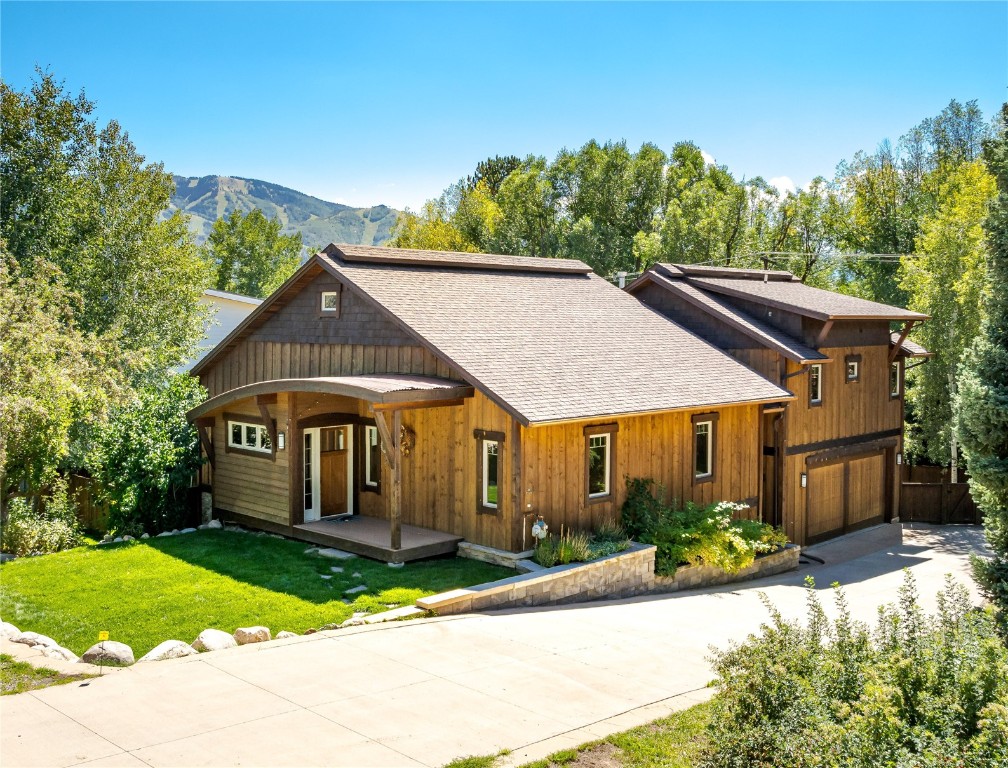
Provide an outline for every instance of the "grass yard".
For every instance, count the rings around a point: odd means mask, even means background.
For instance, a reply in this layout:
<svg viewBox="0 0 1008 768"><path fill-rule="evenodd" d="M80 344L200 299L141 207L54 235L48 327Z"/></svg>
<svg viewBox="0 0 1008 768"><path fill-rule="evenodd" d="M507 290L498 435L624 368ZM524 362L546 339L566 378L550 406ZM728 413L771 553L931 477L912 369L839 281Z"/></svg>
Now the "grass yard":
<svg viewBox="0 0 1008 768"><path fill-rule="evenodd" d="M514 575L514 571L459 557L416 562L394 569L382 563L362 558L339 560L306 553L309 544L248 533L211 530L184 535L102 546L87 546L51 555L13 560L0 566L0 616L22 629L46 634L80 655L97 641L98 631L108 630L112 639L129 644L138 658L167 638L192 642L205 627L232 632L240 626L264 625L275 635L280 630L299 632L343 621L356 612L378 613L392 607L411 605L419 597ZM367 591L345 596L345 590L364 584Z"/></svg>
<svg viewBox="0 0 1008 768"><path fill-rule="evenodd" d="M704 732L710 718L710 703L700 704L645 725L570 749L557 752L543 760L528 764L522 768L693 768L703 746ZM445 768L494 768L499 762L499 757L494 755L466 757L452 762Z"/></svg>
<svg viewBox="0 0 1008 768"><path fill-rule="evenodd" d="M28 663L16 661L13 657L6 654L0 654L0 695L15 694L47 687L88 679L95 676L90 674L74 675L67 675L54 670L42 667L35 667Z"/></svg>

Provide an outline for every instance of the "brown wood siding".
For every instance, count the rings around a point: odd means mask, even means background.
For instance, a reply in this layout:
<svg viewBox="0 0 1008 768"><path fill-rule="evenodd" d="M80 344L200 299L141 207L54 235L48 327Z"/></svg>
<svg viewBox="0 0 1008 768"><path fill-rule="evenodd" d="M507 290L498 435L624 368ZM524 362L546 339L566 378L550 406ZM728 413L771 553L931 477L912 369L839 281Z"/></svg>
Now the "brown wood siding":
<svg viewBox="0 0 1008 768"><path fill-rule="evenodd" d="M216 507L275 524L289 525L288 502L288 451L277 451L275 462L266 453L261 457L229 452L224 449L227 444L226 422L222 414L218 413L212 431L216 465L213 475L213 503ZM287 394L280 393L275 404L267 406L271 416L276 420L278 432L287 430ZM228 405L228 413L248 415L258 421L260 413L253 399Z"/></svg>
<svg viewBox="0 0 1008 768"><path fill-rule="evenodd" d="M737 360L755 371L772 382L777 383L780 376L782 356L776 351L763 347L753 348L730 348L723 350Z"/></svg>
<svg viewBox="0 0 1008 768"><path fill-rule="evenodd" d="M608 519L617 519L626 494L625 478L650 478L664 487L667 499L679 503L688 499L705 504L723 500L756 502L760 486L759 407L746 405L723 408L718 411L714 481L697 484L693 483L693 415L704 411L667 413L614 419L619 428L615 435L615 464L611 479L612 497L605 502L588 504L585 482L585 450L584 427L594 422L583 422L523 429L524 484L526 488L526 502L531 502L533 515L524 523L528 527L537 513L543 515L552 531L558 532L561 526L590 531ZM748 516L756 516L755 507ZM613 419L599 419L599 424Z"/></svg>
<svg viewBox="0 0 1008 768"><path fill-rule="evenodd" d="M755 349L761 346L756 340L690 303L661 286L648 284L634 294L637 299L663 315L693 332L710 343L721 348Z"/></svg>

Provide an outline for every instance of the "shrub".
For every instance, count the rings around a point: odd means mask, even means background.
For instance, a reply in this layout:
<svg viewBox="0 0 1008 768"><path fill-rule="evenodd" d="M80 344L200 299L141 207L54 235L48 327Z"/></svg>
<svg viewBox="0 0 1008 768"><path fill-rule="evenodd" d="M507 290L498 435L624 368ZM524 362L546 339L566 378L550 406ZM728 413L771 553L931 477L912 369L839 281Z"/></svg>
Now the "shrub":
<svg viewBox="0 0 1008 768"><path fill-rule="evenodd" d="M786 535L780 529L755 521L733 519L747 506L730 502L720 502L703 507L689 500L680 510L660 501L661 487L654 493L655 484L651 480L628 479L628 495L622 511L623 521L629 533L640 542L656 545L656 574L672 575L680 564L704 564L717 567L729 573L735 573L751 564L756 555L772 552L787 543Z"/></svg>
<svg viewBox="0 0 1008 768"><path fill-rule="evenodd" d="M631 544L621 527L611 522L603 524L596 533L575 532L570 529L562 530L559 537L549 535L537 544L533 557L534 561L545 567L574 562L586 562L626 550Z"/></svg>
<svg viewBox="0 0 1008 768"><path fill-rule="evenodd" d="M700 765L706 768L737 766L784 766L799 768L954 765L974 768L1008 766L1008 649L999 641L991 613L972 609L966 589L949 578L939 595L937 615L927 617L919 606L913 576L906 571L898 605L883 606L874 633L863 623L852 620L843 592L835 584L836 620L829 621L809 579L807 623L788 621L764 598L772 620L743 644L735 644L712 658L718 690L708 731L708 744Z"/></svg>
<svg viewBox="0 0 1008 768"><path fill-rule="evenodd" d="M54 481L50 494L37 509L30 499L22 498L12 499L9 505L8 517L0 532L0 548L7 552L20 556L51 553L78 546L80 542L80 527L76 517L74 504L69 494L66 480L60 477Z"/></svg>

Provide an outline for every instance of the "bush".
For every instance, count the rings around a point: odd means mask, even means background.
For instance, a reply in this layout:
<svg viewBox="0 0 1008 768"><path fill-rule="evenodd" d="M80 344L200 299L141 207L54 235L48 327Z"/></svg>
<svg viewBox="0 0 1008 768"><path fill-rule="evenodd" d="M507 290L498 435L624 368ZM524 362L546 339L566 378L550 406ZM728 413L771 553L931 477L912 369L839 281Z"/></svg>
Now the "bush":
<svg viewBox="0 0 1008 768"><path fill-rule="evenodd" d="M620 526L608 521L602 525L596 533L575 532L570 529L562 530L559 537L548 536L537 544L533 560L544 567L575 562L586 562L626 550L631 543Z"/></svg>
<svg viewBox="0 0 1008 768"><path fill-rule="evenodd" d="M689 500L681 510L665 505L660 499L661 489L653 493L654 483L649 480L628 480L628 495L622 510L623 521L628 532L640 542L656 545L656 574L672 575L680 564L715 566L729 573L735 573L752 564L756 555L775 551L788 542L783 531L757 521L733 519L747 506L728 501L701 507Z"/></svg>
<svg viewBox="0 0 1008 768"><path fill-rule="evenodd" d="M735 644L712 658L718 690L708 730L709 738L700 766L707 768L738 766L786 766L790 768L952 766L996 768L1008 765L1008 651L999 641L991 614L971 607L967 590L949 577L938 597L938 614L927 617L918 605L914 580L907 570L898 605L882 607L875 631L852 619L842 591L836 586L837 620L829 621L809 580L807 624L787 620L765 599L772 621L741 645Z"/></svg>
<svg viewBox="0 0 1008 768"><path fill-rule="evenodd" d="M78 546L81 540L80 527L76 517L75 508L68 492L67 480L58 477L53 484L49 497L44 498L37 512L31 500L24 498L13 498L9 505L8 518L0 531L0 549L18 556L53 553Z"/></svg>

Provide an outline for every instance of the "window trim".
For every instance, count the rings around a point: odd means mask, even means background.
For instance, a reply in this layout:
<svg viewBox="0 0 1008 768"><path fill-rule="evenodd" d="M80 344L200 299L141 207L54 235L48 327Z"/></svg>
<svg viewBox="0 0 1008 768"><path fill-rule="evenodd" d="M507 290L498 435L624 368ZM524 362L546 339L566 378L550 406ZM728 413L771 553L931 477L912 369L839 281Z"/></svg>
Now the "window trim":
<svg viewBox="0 0 1008 768"><path fill-rule="evenodd" d="M381 437L376 425L372 423L365 423L361 431L362 439L361 478L360 489L365 492L381 494L382 465ZM374 483L369 482L368 471L372 467L371 458L371 446L368 438L372 431L376 436L376 447L378 447L378 460L377 465L374 469Z"/></svg>
<svg viewBox="0 0 1008 768"><path fill-rule="evenodd" d="M715 481L717 474L717 439L719 412L696 413L691 416L692 436L691 444L692 481L694 486ZM701 475L696 474L697 427L708 422L710 426L708 445L709 473Z"/></svg>
<svg viewBox="0 0 1008 768"><path fill-rule="evenodd" d="M617 444L616 437L620 426L614 422L605 424L590 425L583 427L585 454L584 452L585 501L586 505L612 502L614 498L614 470L617 466L616 457ZM590 494L590 472L591 438L606 434L607 442L606 491L602 493Z"/></svg>
<svg viewBox="0 0 1008 768"><path fill-rule="evenodd" d="M267 458L275 461L275 446L267 449L263 448L250 448L244 445L239 446L232 443L231 438L231 428L233 423L242 425L244 435L244 427L249 426L257 427L266 431L266 437L269 438L269 428L262 417L250 414L223 413L225 432L225 438L224 445L226 453L231 453L258 458ZM276 420L273 420L274 430L276 427ZM260 432L260 445L262 441L262 436Z"/></svg>
<svg viewBox="0 0 1008 768"><path fill-rule="evenodd" d="M323 289L319 291L318 316L321 318L328 318L337 319L341 316L342 302L342 284L338 284L330 289ZM326 296L336 295L337 299L335 308L325 308L325 302Z"/></svg>
<svg viewBox="0 0 1008 768"><path fill-rule="evenodd" d="M809 407L817 407L822 405L823 399L823 365L820 363L816 363L809 366L808 383L808 401ZM818 390L818 398L814 399L812 395L812 372L817 370Z"/></svg>
<svg viewBox="0 0 1008 768"><path fill-rule="evenodd" d="M891 400L902 399L904 392L904 367L902 359L896 358L890 365L890 379L889 396ZM896 389L894 391L891 385L893 367L896 367Z"/></svg>
<svg viewBox="0 0 1008 768"><path fill-rule="evenodd" d="M853 354L845 356L845 363L844 374L846 383L856 383L860 382L860 377L862 365L862 355L858 354ZM849 367L851 364L855 364L855 374L852 378L849 373Z"/></svg>
<svg viewBox="0 0 1008 768"><path fill-rule="evenodd" d="M472 432L476 442L476 497L475 501L477 514L500 515L504 507L505 494L502 493L502 465L503 447L505 440L505 432L476 429ZM498 497L496 505L490 506L484 503L485 481L485 443L496 443L498 447L497 481Z"/></svg>

